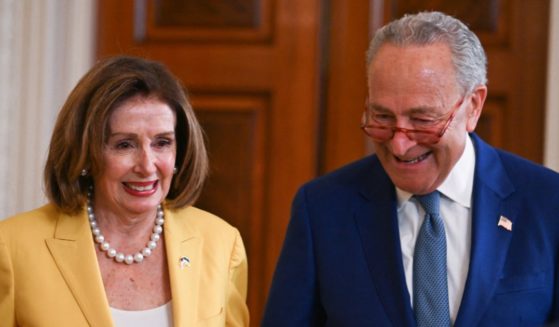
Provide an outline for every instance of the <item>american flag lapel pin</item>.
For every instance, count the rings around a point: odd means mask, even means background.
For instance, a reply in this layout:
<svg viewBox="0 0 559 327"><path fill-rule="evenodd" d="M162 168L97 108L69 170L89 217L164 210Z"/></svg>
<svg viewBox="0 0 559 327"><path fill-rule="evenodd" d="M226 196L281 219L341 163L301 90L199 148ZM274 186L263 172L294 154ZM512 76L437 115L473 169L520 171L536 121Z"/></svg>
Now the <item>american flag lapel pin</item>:
<svg viewBox="0 0 559 327"><path fill-rule="evenodd" d="M512 226L513 224L511 220L504 216L500 216L497 226L501 227L510 232L511 230L512 232Z"/></svg>
<svg viewBox="0 0 559 327"><path fill-rule="evenodd" d="M179 265L180 269L184 269L186 267L190 267L190 259L188 257L184 256L183 256L179 258Z"/></svg>

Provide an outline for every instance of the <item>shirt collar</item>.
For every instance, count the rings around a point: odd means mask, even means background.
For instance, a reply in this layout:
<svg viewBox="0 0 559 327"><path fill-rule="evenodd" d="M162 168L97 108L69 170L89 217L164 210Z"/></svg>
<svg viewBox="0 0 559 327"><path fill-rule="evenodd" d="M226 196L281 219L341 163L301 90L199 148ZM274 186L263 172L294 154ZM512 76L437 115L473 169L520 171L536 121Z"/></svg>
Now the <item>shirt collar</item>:
<svg viewBox="0 0 559 327"><path fill-rule="evenodd" d="M475 151L469 135L467 134L465 148L461 156L445 180L437 189L441 193L453 201L467 208L471 208L471 198L473 187L473 183L475 164ZM396 187L396 191L399 210L413 195L413 194Z"/></svg>

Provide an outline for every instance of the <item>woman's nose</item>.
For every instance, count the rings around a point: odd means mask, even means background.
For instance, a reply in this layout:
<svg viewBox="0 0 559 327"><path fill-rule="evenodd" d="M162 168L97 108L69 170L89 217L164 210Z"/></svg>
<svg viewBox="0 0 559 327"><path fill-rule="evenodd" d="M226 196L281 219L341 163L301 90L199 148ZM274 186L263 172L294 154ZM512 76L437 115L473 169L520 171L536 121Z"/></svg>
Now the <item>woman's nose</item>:
<svg viewBox="0 0 559 327"><path fill-rule="evenodd" d="M139 152L136 167L136 171L141 174L144 175L149 175L153 174L156 170L155 159L155 157L153 153L150 149L143 149Z"/></svg>

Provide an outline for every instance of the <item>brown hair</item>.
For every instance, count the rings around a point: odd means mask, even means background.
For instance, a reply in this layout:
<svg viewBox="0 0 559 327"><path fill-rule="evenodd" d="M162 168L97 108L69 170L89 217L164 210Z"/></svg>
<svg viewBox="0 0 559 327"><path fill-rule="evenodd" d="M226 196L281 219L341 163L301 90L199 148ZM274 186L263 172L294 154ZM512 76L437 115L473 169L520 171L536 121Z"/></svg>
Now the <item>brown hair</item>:
<svg viewBox="0 0 559 327"><path fill-rule="evenodd" d="M69 95L58 116L50 143L48 156L44 171L45 192L49 200L63 211L69 213L77 213L85 204L88 188L92 183L92 178L103 170L103 149L109 130L109 119L115 108L127 100L137 95L156 98L165 103L175 112L176 118L175 130L177 146L176 164L177 170L170 187L166 202L168 208L180 208L194 203L200 193L208 171L208 160L202 130L180 82L162 63L135 57L117 56L98 62L78 83ZM81 176L82 169L88 169L88 176Z"/></svg>

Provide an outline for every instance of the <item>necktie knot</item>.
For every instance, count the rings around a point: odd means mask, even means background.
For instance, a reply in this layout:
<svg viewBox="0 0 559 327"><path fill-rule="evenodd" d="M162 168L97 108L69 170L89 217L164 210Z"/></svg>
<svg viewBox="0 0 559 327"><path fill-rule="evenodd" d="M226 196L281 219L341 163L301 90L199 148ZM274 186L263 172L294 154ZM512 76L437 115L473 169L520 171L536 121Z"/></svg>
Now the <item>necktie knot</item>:
<svg viewBox="0 0 559 327"><path fill-rule="evenodd" d="M439 215L440 194L437 190L433 192L428 194L422 195L417 195L415 196L418 200L424 209L426 213L426 214L433 215Z"/></svg>

